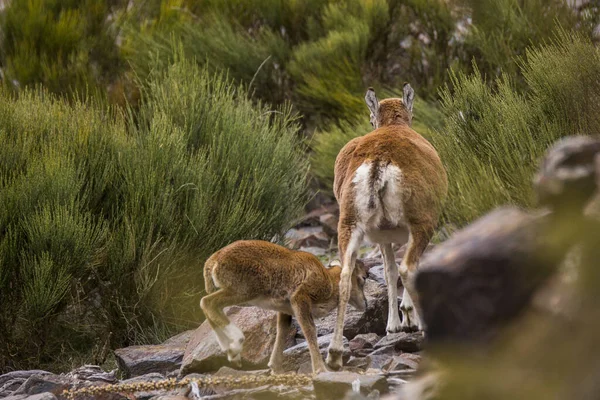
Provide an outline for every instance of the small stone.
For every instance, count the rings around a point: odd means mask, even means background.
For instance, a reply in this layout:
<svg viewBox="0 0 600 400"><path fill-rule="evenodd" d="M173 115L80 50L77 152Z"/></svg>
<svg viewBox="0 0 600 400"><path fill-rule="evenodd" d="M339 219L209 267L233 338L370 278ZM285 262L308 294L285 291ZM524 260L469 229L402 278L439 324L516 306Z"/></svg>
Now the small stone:
<svg viewBox="0 0 600 400"><path fill-rule="evenodd" d="M388 371L394 371L405 370L410 369L415 370L418 368L421 357L417 355L408 353L404 353L393 357L390 364L386 369Z"/></svg>
<svg viewBox="0 0 600 400"><path fill-rule="evenodd" d="M369 357L351 357L347 363L343 363L345 368L361 370L363 371L367 369L371 364L371 358Z"/></svg>
<svg viewBox="0 0 600 400"><path fill-rule="evenodd" d="M371 362L370 367L373 368L377 369L384 370L389 366L392 360L392 356L390 355L376 355L372 354L368 356L370 358Z"/></svg>
<svg viewBox="0 0 600 400"><path fill-rule="evenodd" d="M359 350L366 350L373 349L375 344L382 338L375 333L368 333L366 334L360 334L355 336L349 343L349 348L353 353Z"/></svg>
<svg viewBox="0 0 600 400"><path fill-rule="evenodd" d="M421 350L422 345L424 338L421 332L408 333L404 332L397 333L389 334L382 338L379 342L375 344L374 348L377 349L393 345L396 351L411 352L416 352Z"/></svg>
<svg viewBox="0 0 600 400"><path fill-rule="evenodd" d="M333 237L337 236L338 217L332 213L328 213L320 216L319 221L325 233Z"/></svg>
<svg viewBox="0 0 600 400"><path fill-rule="evenodd" d="M340 398L348 392L352 391L353 382L359 381L360 393L367 396L372 392L376 390L380 393L384 393L388 391L388 386L386 378L382 375L366 375L343 371L341 372L328 372L317 375L313 380L315 394L317 399L329 399Z"/></svg>

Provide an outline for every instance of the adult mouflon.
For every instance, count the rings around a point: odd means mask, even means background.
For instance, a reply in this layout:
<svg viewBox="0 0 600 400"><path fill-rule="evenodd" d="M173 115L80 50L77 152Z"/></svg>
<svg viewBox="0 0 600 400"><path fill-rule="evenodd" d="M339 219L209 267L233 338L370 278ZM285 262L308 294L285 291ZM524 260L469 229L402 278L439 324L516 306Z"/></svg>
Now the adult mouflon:
<svg viewBox="0 0 600 400"><path fill-rule="evenodd" d="M265 309L277 311L277 334L269 365L273 373L281 373L286 332L290 327L292 316L296 317L307 341L314 373L327 371L319 351L314 318L323 317L337 307L338 303L341 268L336 265L326 269L316 256L306 252L294 251L266 241L250 240L235 242L214 253L206 262L204 268L205 287L208 295L201 299L201 308L215 333L221 349L227 353L229 361L241 366L241 354L244 337L243 332L229 320L223 311L224 307L236 305L247 306L257 306ZM366 310L366 299L364 293L364 285L367 273L362 263L351 276L351 287L349 291L349 301L356 309Z"/></svg>
<svg viewBox="0 0 600 400"><path fill-rule="evenodd" d="M412 281L416 272L419 260L433 235L448 186L446 172L434 147L424 138L411 128L414 92L409 84L404 84L403 99L391 98L379 101L371 88L366 92L365 100L370 112L371 122L375 130L346 144L337 157L335 165L334 194L340 206L340 216L338 230L339 253L342 260L342 273L340 283L340 299L334 336L329 348L327 363L333 369L341 369L342 337L345 311L350 295L351 280L358 248L364 238L379 245L383 257L389 301L387 332L422 329L421 323L416 307L418 303ZM403 244L407 242L408 246L399 270L396 264L392 244ZM404 291L400 307L404 318L400 321L398 310L397 289L398 272L402 280Z"/></svg>

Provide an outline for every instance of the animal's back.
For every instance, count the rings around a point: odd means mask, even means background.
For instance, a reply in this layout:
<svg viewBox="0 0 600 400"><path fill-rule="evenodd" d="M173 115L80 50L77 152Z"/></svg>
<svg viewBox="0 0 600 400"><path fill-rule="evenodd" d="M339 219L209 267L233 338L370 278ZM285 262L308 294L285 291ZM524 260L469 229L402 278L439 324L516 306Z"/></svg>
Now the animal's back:
<svg viewBox="0 0 600 400"><path fill-rule="evenodd" d="M241 293L245 291L256 296L266 296L276 298L288 298L294 288L313 276L326 274L325 268L316 257L308 253L293 251L273 243L257 240L241 240L233 243L219 250L208 259L205 265L205 279L213 282L215 288L231 288Z"/></svg>
<svg viewBox="0 0 600 400"><path fill-rule="evenodd" d="M363 223L384 228L392 228L404 225L411 220L430 218L430 209L439 207L447 192L447 177L438 154L430 143L423 137L406 125L383 126L366 135L355 139L348 143L340 153L336 162L336 197L340 202L343 196L350 196L358 217Z"/></svg>

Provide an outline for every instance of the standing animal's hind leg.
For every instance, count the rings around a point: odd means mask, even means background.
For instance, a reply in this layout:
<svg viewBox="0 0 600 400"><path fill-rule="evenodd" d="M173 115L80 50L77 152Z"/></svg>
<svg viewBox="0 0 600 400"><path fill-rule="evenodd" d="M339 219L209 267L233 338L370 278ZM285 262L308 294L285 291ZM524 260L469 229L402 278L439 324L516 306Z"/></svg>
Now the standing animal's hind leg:
<svg viewBox="0 0 600 400"><path fill-rule="evenodd" d="M221 349L227 353L228 360L239 367L241 367L241 355L243 344L245 338L243 332L228 319L223 310L226 307L246 302L252 299L247 296L238 294L226 289L221 289L202 298L200 305L216 336Z"/></svg>
<svg viewBox="0 0 600 400"><path fill-rule="evenodd" d="M427 246L434 232L433 226L427 225L427 226L410 227L410 238L408 243L408 247L400 267L400 275L404 289L402 301L400 307L402 314L402 322L401 326L403 331L419 331L424 329L419 315L418 304L418 297L414 285L414 280L418 267L419 260Z"/></svg>
<svg viewBox="0 0 600 400"><path fill-rule="evenodd" d="M339 286L340 290L337 314L336 324L333 337L328 349L328 354L326 362L329 367L334 370L339 370L342 368L343 338L344 318L351 292L352 276L354 270L357 253L363 238L364 234L361 230L345 222L343 216L340 219L340 227L338 235L338 239L342 261L342 269Z"/></svg>
<svg viewBox="0 0 600 400"><path fill-rule="evenodd" d="M388 318L386 331L389 333L393 333L400 332L402 328L398 308L398 296L397 285L399 272L395 260L395 255L391 244L383 244L379 246L383 256L388 296Z"/></svg>

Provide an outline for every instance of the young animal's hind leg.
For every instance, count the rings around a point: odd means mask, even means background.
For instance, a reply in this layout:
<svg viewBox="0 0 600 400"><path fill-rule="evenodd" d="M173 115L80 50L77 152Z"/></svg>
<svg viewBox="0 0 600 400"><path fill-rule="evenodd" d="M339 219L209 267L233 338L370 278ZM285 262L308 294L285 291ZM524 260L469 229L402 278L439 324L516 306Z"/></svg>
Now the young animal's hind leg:
<svg viewBox="0 0 600 400"><path fill-rule="evenodd" d="M202 298L200 305L206 317L215 333L220 346L222 350L227 352L228 360L238 366L241 366L241 353L244 339L245 339L243 332L228 319L223 310L226 307L243 303L252 299L247 296L241 295L225 289L221 289Z"/></svg>

